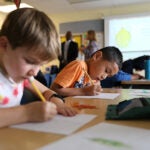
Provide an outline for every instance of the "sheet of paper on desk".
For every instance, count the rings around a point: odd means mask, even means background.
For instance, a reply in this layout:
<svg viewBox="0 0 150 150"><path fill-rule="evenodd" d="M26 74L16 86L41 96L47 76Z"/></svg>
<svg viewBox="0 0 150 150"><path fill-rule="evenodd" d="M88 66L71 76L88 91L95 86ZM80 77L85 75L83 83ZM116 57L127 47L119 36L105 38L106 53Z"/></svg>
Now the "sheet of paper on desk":
<svg viewBox="0 0 150 150"><path fill-rule="evenodd" d="M72 133L90 121L96 117L96 115L79 114L73 117L66 117L59 115L55 116L52 120L46 122L38 123L27 123L18 125L14 125L10 127L16 128L30 130L42 132L49 132L58 134L62 134L67 135Z"/></svg>
<svg viewBox="0 0 150 150"><path fill-rule="evenodd" d="M146 150L150 149L150 130L143 129L139 128L130 127L118 125L103 123L101 123L76 134L70 136L63 139L59 141L45 146L40 148L39 150L63 150L61 149L68 150Z"/></svg>
<svg viewBox="0 0 150 150"><path fill-rule="evenodd" d="M129 95L133 97L133 98L140 97L150 97L150 90L140 89L132 89L129 93Z"/></svg>
<svg viewBox="0 0 150 150"><path fill-rule="evenodd" d="M101 93L101 94L93 96L75 96L72 98L92 98L105 99L112 99L112 100L116 98L121 94L119 93Z"/></svg>

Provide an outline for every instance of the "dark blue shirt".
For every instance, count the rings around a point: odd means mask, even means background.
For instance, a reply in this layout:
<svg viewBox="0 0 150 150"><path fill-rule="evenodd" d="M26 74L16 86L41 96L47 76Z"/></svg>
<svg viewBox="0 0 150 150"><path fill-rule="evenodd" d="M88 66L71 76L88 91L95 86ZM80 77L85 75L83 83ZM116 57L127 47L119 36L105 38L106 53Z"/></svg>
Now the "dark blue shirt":
<svg viewBox="0 0 150 150"><path fill-rule="evenodd" d="M132 78L131 74L126 73L120 70L117 74L111 77L107 77L107 78L101 81L101 84L102 88L111 88L117 86L119 86L121 81L126 80L131 80L131 76Z"/></svg>

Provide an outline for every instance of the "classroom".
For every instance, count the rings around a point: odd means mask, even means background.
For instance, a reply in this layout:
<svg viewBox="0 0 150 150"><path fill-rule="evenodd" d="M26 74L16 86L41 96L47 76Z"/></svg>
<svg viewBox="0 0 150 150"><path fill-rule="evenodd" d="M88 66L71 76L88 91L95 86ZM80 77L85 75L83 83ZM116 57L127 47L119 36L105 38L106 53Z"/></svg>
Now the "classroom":
<svg viewBox="0 0 150 150"><path fill-rule="evenodd" d="M0 128L0 149L20 149L25 150L29 149L52 150L61 150L59 149L69 150L94 149L92 150L106 149L104 150L123 149L144 150L149 149L150 145L150 72L150 57L143 63L147 68L142 70L134 69L133 74L139 76L133 80L127 80L117 81L116 86L103 88L100 94L90 95L80 95L66 96L62 95L56 91L61 97L67 106L71 107L77 111L77 115L70 117L58 114L51 120L44 122L31 122L20 124L16 124L6 127ZM73 41L77 43L79 48L88 45L88 36L87 31L94 30L96 34L96 38L98 49L109 46L114 46L119 48L123 56L123 62L138 57L145 55L150 56L150 48L149 42L150 38L150 0L67 0L33 0L0 0L0 29L8 13L13 10L25 7L32 7L44 12L53 21L60 38L61 43L65 42L67 31L71 31ZM40 69L45 78L46 85L49 89L55 79L59 71L60 63L59 56L58 58L48 62L47 64L42 65ZM45 101L45 99L39 91L32 81L30 81L41 100ZM89 73L83 70L92 86L95 84L89 75ZM5 7L9 5L12 6L10 10ZM1 101L1 92L0 94L0 103ZM30 93L29 97L25 97L30 99Z"/></svg>

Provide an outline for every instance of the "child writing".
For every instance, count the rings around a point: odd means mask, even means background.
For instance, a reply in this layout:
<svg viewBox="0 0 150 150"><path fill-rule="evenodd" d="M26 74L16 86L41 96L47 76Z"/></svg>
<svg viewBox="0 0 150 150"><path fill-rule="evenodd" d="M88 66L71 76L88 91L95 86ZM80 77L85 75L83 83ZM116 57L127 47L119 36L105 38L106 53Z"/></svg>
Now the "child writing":
<svg viewBox="0 0 150 150"><path fill-rule="evenodd" d="M71 108L66 106L64 103L58 96L55 92L49 89L36 80L33 81L34 85L40 90L44 97L47 101L45 102L39 101L24 105L20 106L20 101L23 93L24 85L30 90L34 93L34 89L28 81L29 78L36 75L39 70L40 66L44 64L57 57L59 53L59 39L55 27L53 23L44 13L32 8L22 8L11 12L7 17L2 26L0 33L0 127L2 127L25 122L30 122L45 121L50 119L54 117L58 113L67 116L72 116L76 114L75 110Z"/></svg>
<svg viewBox="0 0 150 150"><path fill-rule="evenodd" d="M122 65L122 54L118 48L114 47L106 47L97 51L86 61L84 61L76 60L68 64L56 77L51 87L53 90L63 96L88 95L95 95L99 94L103 90L102 89L99 82L100 81L104 79L108 76L112 76L116 74L118 72ZM93 80L98 81L97 84L90 84L90 78Z"/></svg>

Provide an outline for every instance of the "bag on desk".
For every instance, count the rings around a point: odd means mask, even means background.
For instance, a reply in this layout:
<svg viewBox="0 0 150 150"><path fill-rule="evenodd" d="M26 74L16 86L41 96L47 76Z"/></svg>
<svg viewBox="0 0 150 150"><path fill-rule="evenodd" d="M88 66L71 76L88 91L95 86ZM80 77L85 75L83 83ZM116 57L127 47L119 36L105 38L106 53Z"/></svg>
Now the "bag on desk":
<svg viewBox="0 0 150 150"><path fill-rule="evenodd" d="M121 119L119 120L128 119L150 119L150 98L133 98L135 99L127 100L123 101L118 104L119 105L109 105L107 108L106 118L107 120L110 119Z"/></svg>

